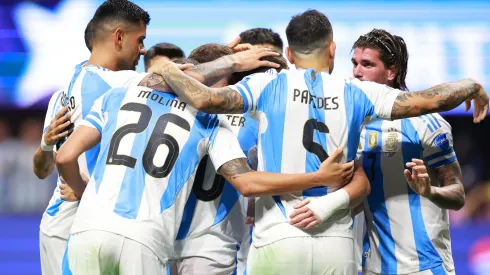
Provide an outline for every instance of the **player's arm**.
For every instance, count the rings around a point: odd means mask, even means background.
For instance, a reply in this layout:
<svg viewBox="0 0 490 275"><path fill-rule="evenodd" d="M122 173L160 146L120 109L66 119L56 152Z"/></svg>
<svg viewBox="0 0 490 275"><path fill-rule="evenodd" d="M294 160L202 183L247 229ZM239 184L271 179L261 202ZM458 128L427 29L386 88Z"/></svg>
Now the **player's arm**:
<svg viewBox="0 0 490 275"><path fill-rule="evenodd" d="M66 106L61 109L52 120L49 120L51 116L49 115L53 110L55 103L52 98L50 102L50 107L47 111L45 124L50 123L45 128L40 147L38 147L33 157L33 170L38 178L43 179L50 175L54 169L54 148L59 139L68 135L70 133L67 129L71 122L70 121L71 114Z"/></svg>
<svg viewBox="0 0 490 275"><path fill-rule="evenodd" d="M80 174L78 162L79 156L84 152L92 148L100 142L101 134L97 128L90 127L82 125L83 126L78 127L59 150L56 159L56 165L60 175L68 185L74 192L76 197L80 199L85 189L85 182Z"/></svg>
<svg viewBox="0 0 490 275"><path fill-rule="evenodd" d="M328 219L336 210L351 208L356 208L362 201L366 197L370 194L372 188L360 162L357 162L355 172L351 182L341 189L324 196L319 197L307 198L294 207L295 209L290 216L290 224L300 228L308 229L314 227Z"/></svg>
<svg viewBox="0 0 490 275"><path fill-rule="evenodd" d="M396 98L392 107L391 116L392 120L423 115L425 114L450 110L458 106L465 101L466 103L466 110L470 109L472 99L474 102L474 122L477 123L484 119L488 113L489 99L487 94L481 84L472 79L466 79L455 82L447 83L437 85L424 91L412 92L401 92Z"/></svg>
<svg viewBox="0 0 490 275"><path fill-rule="evenodd" d="M217 88L210 88L202 84L194 78L199 79L198 75L202 76L201 82L206 83L214 79L219 79L231 72L236 72L247 71L255 68L264 66L271 67L278 67L278 64L260 59L265 56L276 55L276 53L264 48L258 48L237 53L233 55L223 57L214 61L196 66L192 69L188 70L184 73L171 62L167 62L158 72L162 76L165 81L180 98L198 110L208 113L222 113L226 114L237 113L242 113L247 110L244 109L245 103L241 94L229 87Z"/></svg>
<svg viewBox="0 0 490 275"><path fill-rule="evenodd" d="M428 170L423 161L419 159L413 159L412 162L406 163L407 167L412 169L411 173L407 168L404 172L407 181L414 192L428 199L441 208L457 210L461 209L464 206L465 196L464 188L462 184L462 178L460 166L457 160L443 166ZM440 186L433 186L430 181L438 181Z"/></svg>
<svg viewBox="0 0 490 275"><path fill-rule="evenodd" d="M246 158L240 158L229 161L224 164L218 169L218 173L220 174L236 188L243 196L257 196L276 195L300 191L318 186L327 186L331 187L338 186L343 186L351 177L353 170L353 164L349 163L341 164L334 161L338 155L342 155L342 150L337 150L335 153L322 163L319 170L315 172L299 174L285 174L253 171L249 166Z"/></svg>

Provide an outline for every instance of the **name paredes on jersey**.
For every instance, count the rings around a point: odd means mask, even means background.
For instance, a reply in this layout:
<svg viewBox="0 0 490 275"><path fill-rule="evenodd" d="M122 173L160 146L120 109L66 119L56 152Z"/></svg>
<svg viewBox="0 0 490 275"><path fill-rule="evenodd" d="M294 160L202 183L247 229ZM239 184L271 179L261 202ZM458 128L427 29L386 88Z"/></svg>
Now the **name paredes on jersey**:
<svg viewBox="0 0 490 275"><path fill-rule="evenodd" d="M304 104L312 104L314 108L328 110L334 110L338 109L339 105L337 102L338 98L339 97L318 97L311 94L308 90L304 90L302 91L298 89L294 89L293 97L293 101L299 101Z"/></svg>
<svg viewBox="0 0 490 275"><path fill-rule="evenodd" d="M179 101L177 98L173 99L169 99L165 98L158 92L146 91L142 90L139 94L138 97L143 98L150 99L162 105L167 106L171 106L180 109L184 111L187 105L187 103Z"/></svg>

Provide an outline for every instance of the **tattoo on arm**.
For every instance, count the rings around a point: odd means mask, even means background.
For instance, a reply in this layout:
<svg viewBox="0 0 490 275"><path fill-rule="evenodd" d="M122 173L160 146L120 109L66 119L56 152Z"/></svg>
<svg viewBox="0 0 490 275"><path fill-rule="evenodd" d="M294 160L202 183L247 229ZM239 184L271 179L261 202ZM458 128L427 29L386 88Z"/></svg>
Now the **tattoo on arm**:
<svg viewBox="0 0 490 275"><path fill-rule="evenodd" d="M227 114L236 113L243 113L244 107L243 99L239 93L228 87L218 88L209 88L181 72L177 67L169 67L163 75L166 82L180 98L197 109L209 113L223 113Z"/></svg>
<svg viewBox="0 0 490 275"><path fill-rule="evenodd" d="M203 78L203 85L210 86L214 84L218 81L225 77L229 76L233 73L234 69L234 65L235 63L234 58L230 55L228 55L215 60L211 62L200 64L189 69L185 72L191 72L196 74Z"/></svg>
<svg viewBox="0 0 490 275"><path fill-rule="evenodd" d="M150 88L154 90L156 90L164 92L171 91L170 87L167 84L162 76L158 74L152 73L150 73L150 74L143 78L139 84L139 86L142 86Z"/></svg>
<svg viewBox="0 0 490 275"><path fill-rule="evenodd" d="M460 209L464 205L465 195L464 188L462 184L462 176L460 166L457 161L438 168L432 169L435 176L440 186L435 194L431 197L431 201L437 205L442 208L451 209Z"/></svg>
<svg viewBox="0 0 490 275"><path fill-rule="evenodd" d="M422 115L435 112L446 111L456 107L473 95L478 91L478 84L472 81L466 80L456 82L440 84L424 91L414 92L403 92L398 95L393 106L391 120Z"/></svg>
<svg viewBox="0 0 490 275"><path fill-rule="evenodd" d="M244 158L238 158L240 159L236 159L229 161L221 166L218 171L222 176L228 179L234 179L239 178L241 173L242 174L253 171L248 165L247 162L248 161Z"/></svg>

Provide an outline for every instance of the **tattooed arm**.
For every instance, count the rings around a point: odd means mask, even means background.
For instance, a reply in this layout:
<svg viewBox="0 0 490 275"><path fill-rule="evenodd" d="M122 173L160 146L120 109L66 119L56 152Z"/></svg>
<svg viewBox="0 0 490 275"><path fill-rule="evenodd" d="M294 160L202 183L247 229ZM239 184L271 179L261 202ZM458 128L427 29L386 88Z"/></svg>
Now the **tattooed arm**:
<svg viewBox="0 0 490 275"><path fill-rule="evenodd" d="M488 111L489 98L483 87L477 82L471 79L465 79L456 82L440 84L424 91L412 92L404 92L399 94L396 99L392 108L391 117L392 120L423 115L429 113L451 110L465 101L467 111L471 105L471 100L474 100L474 121L477 123L484 119Z"/></svg>
<svg viewBox="0 0 490 275"><path fill-rule="evenodd" d="M414 192L432 201L433 203L442 208L458 210L464 206L465 194L462 182L461 170L458 162L456 161L440 167L428 170L423 161L419 159L413 159L412 162L407 162L407 167L412 169L411 173L408 169L405 169L404 173L408 183ZM440 186L434 186L430 184L435 181L439 183Z"/></svg>
<svg viewBox="0 0 490 275"><path fill-rule="evenodd" d="M322 185L321 177L315 172L304 174L283 174L253 171L248 165L246 158L240 158L228 162L224 164L219 168L218 173L220 174L228 181L244 196L255 196L278 195L278 194L294 192Z"/></svg>
<svg viewBox="0 0 490 275"><path fill-rule="evenodd" d="M457 210L461 209L464 205L465 201L465 193L464 188L462 182L462 176L460 166L458 161L454 162L441 167L429 170L430 177L439 182L440 187L432 186L430 195L429 199L441 208Z"/></svg>

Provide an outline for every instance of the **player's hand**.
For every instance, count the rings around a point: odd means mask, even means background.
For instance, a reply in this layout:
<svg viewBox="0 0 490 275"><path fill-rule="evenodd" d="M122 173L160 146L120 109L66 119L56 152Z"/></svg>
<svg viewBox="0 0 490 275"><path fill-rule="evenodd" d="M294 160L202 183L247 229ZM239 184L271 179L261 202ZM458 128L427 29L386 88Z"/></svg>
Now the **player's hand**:
<svg viewBox="0 0 490 275"><path fill-rule="evenodd" d="M280 54L271 50L267 48L254 48L249 50L239 52L232 55L234 59L234 67L233 65L234 72L240 72L252 70L262 66L275 68L279 68L281 66L276 63L264 60L260 60L264 57L269 56L276 56L280 55Z"/></svg>
<svg viewBox="0 0 490 275"><path fill-rule="evenodd" d="M55 145L60 138L67 136L70 132L67 127L71 124L70 118L72 114L68 110L68 106L66 106L61 109L51 121L47 131L43 136L44 142L47 145Z"/></svg>
<svg viewBox="0 0 490 275"><path fill-rule="evenodd" d="M478 84L478 92L471 98L465 101L465 111L469 110L471 106L471 102L473 99L474 105L474 113L473 115L474 119L474 123L478 123L483 120L484 120L487 114L488 114L489 106L489 98L487 93L482 85L478 82L472 79L470 80Z"/></svg>
<svg viewBox="0 0 490 275"><path fill-rule="evenodd" d="M241 37L239 36L236 38L231 42L227 44L228 47L232 49L233 53L236 53L242 51L248 50L254 48L254 46L248 43L246 43L240 44Z"/></svg>
<svg viewBox="0 0 490 275"><path fill-rule="evenodd" d="M60 189L61 199L65 200L66 201L78 201L82 198L78 198L73 190L64 180L62 176L60 176L61 183L59 187ZM89 178L82 173L81 174L82 179L87 185Z"/></svg>
<svg viewBox="0 0 490 275"><path fill-rule="evenodd" d="M321 164L318 171L320 175L321 179L321 184L328 187L341 187L349 183L352 178L354 170L354 161L346 163L340 163L343 153L343 148L339 147Z"/></svg>
<svg viewBox="0 0 490 275"><path fill-rule="evenodd" d="M407 181L412 190L416 193L426 198L430 198L432 191L432 187L430 182L430 178L427 172L427 169L422 160L418 159L412 159L412 162L407 162L406 165L407 167L412 169L412 173L407 169L404 170L404 174Z"/></svg>
<svg viewBox="0 0 490 275"><path fill-rule="evenodd" d="M313 211L306 206L310 203L312 198L307 198L299 203L299 204L294 206L294 210L291 214L289 223L297 228L306 229L312 228L318 225L320 221L315 215Z"/></svg>

